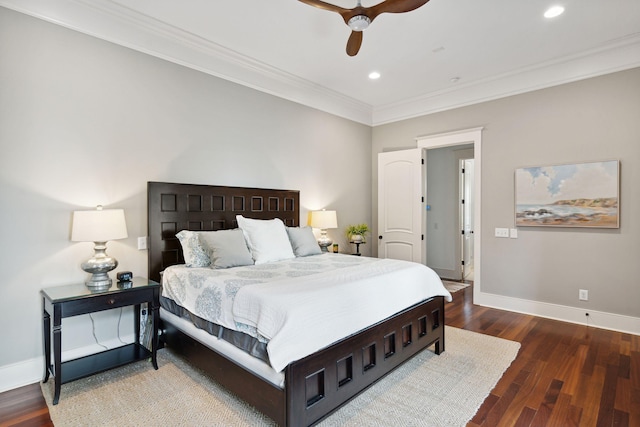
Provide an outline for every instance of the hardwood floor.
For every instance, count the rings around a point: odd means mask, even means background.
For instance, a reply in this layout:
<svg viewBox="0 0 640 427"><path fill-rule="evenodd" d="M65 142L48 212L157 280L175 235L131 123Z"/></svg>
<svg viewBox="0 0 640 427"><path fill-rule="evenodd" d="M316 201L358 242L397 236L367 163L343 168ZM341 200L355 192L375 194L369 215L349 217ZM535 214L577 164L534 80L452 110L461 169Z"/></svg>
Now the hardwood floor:
<svg viewBox="0 0 640 427"><path fill-rule="evenodd" d="M521 346L518 356L485 401L468 426L640 426L640 336L604 330L521 314L475 306L471 302L472 288L466 288L464 298L458 293L454 294L454 303L446 306L446 316L448 325L520 342Z"/></svg>
<svg viewBox="0 0 640 427"><path fill-rule="evenodd" d="M493 427L504 426L623 426L640 427L640 336L631 335L472 305L472 287L454 293L454 301L446 306L446 324L452 326L520 342L522 346L518 356L468 425ZM52 426L38 383L0 394L0 426Z"/></svg>
<svg viewBox="0 0 640 427"><path fill-rule="evenodd" d="M5 392L0 394L0 427L11 426L31 427L32 426L54 426L50 418L48 409L41 391L40 385L38 383Z"/></svg>

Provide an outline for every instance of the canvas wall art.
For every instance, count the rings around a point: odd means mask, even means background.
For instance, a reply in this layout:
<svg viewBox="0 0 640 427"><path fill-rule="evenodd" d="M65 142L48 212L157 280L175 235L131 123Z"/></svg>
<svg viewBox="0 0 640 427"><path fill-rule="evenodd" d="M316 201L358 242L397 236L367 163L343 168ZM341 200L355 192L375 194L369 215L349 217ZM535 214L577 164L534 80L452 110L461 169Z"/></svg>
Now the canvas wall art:
<svg viewBox="0 0 640 427"><path fill-rule="evenodd" d="M587 227L604 228L619 228L619 160L523 168L515 169L515 226Z"/></svg>

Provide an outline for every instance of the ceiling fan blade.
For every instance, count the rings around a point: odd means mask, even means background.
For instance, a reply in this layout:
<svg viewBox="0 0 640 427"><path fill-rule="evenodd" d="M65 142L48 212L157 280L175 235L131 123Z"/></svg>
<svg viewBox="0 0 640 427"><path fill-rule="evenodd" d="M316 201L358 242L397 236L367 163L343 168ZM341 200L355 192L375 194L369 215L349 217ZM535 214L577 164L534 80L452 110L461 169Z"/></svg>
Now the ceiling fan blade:
<svg viewBox="0 0 640 427"><path fill-rule="evenodd" d="M354 56L358 53L362 43L363 37L363 31L352 31L347 43L346 51L349 56Z"/></svg>
<svg viewBox="0 0 640 427"><path fill-rule="evenodd" d="M319 0L299 0L299 1L314 7L330 11L336 12L340 14L348 13L350 10Z"/></svg>
<svg viewBox="0 0 640 427"><path fill-rule="evenodd" d="M430 0L386 0L378 4L371 7L363 7L360 0L358 0L356 7L349 9L334 5L321 0L298 0L313 7L335 12L341 15L345 22L352 30L352 32L348 40L346 49L348 56L354 56L358 53L362 43L363 37L362 31L380 14L385 13L400 13L412 11L426 4Z"/></svg>
<svg viewBox="0 0 640 427"><path fill-rule="evenodd" d="M372 21L377 16L382 13L402 13L411 11L417 9L425 4L430 0L387 0L367 9L369 10L367 14Z"/></svg>

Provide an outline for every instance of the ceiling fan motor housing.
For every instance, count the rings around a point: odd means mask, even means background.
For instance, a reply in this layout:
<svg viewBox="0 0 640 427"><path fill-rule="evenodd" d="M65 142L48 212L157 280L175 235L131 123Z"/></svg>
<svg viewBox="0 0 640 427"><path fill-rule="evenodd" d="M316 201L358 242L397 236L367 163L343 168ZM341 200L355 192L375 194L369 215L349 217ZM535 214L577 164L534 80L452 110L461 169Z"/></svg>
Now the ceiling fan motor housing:
<svg viewBox="0 0 640 427"><path fill-rule="evenodd" d="M348 20L348 26L354 31L362 31L368 28L369 24L371 23L371 19L365 15L356 15Z"/></svg>

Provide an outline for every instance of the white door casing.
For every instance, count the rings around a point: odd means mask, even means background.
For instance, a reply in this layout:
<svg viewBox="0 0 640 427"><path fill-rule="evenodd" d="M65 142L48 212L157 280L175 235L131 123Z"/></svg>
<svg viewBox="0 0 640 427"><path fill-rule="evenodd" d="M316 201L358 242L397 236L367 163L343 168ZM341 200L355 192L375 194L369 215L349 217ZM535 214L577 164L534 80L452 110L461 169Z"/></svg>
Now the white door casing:
<svg viewBox="0 0 640 427"><path fill-rule="evenodd" d="M425 229L424 200L424 191L426 187L426 173L425 150L419 148L406 150L378 153L378 257L383 258L401 259L426 264L426 247L423 242Z"/></svg>
<svg viewBox="0 0 640 427"><path fill-rule="evenodd" d="M426 149L473 143L474 147L474 252L474 285L473 289L474 299L477 304L482 293L481 270L481 241L482 233L481 216L482 208L481 204L482 148L482 127L474 128L434 135L422 136L416 138L417 146Z"/></svg>
<svg viewBox="0 0 640 427"><path fill-rule="evenodd" d="M475 202L474 191L474 159L463 159L464 170L463 197L465 202L463 206L464 211L462 229L464 231L463 240L463 259L464 263L463 274L463 280L473 280L474 260L474 236L475 232L474 219L474 206Z"/></svg>

